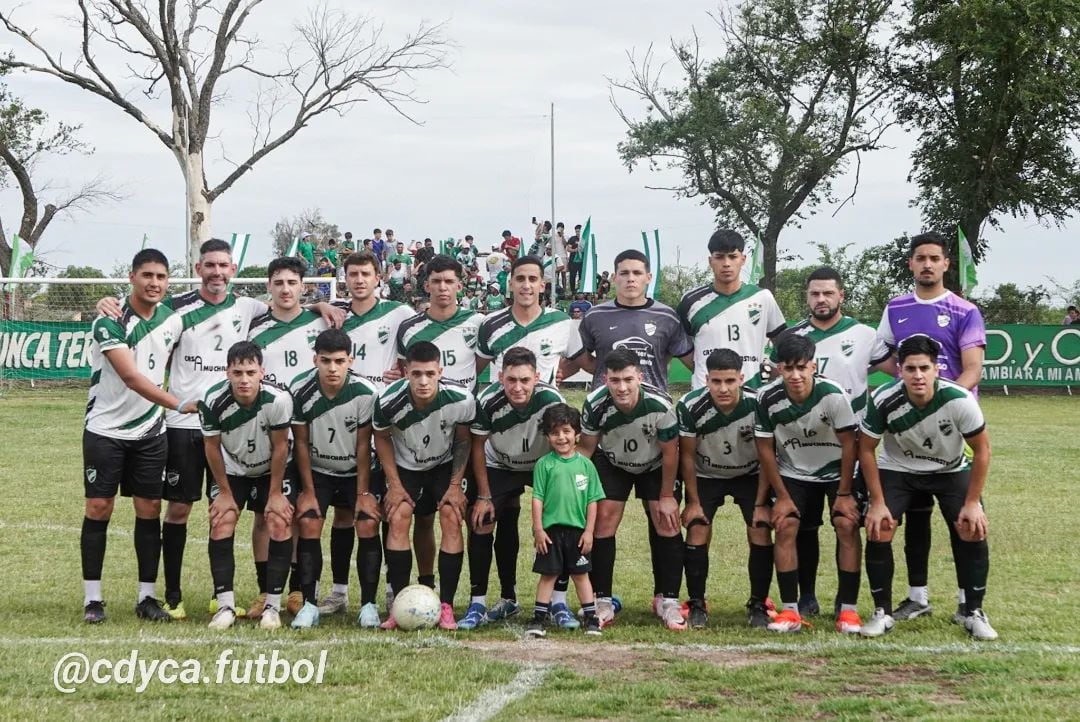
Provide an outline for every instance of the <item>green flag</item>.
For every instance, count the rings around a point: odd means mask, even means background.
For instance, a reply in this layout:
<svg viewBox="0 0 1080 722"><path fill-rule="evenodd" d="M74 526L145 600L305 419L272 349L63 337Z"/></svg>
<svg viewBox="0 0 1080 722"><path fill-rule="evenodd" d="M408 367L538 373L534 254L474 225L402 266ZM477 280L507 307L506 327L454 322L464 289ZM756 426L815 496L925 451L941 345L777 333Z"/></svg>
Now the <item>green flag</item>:
<svg viewBox="0 0 1080 722"><path fill-rule="evenodd" d="M642 230L641 234L645 248L645 253L652 278L648 286L646 293L647 298L655 298L659 290L660 278L660 266L661 262L660 251L660 240L658 228L653 230L653 241L650 241L646 232Z"/></svg>
<svg viewBox="0 0 1080 722"><path fill-rule="evenodd" d="M139 250L145 250L149 242L148 234L144 233L142 241L141 249Z"/></svg>
<svg viewBox="0 0 1080 722"><path fill-rule="evenodd" d="M977 286L977 271L973 256L971 247L965 235L958 224L957 226L959 251L959 279L962 292L965 297L969 296L971 291Z"/></svg>
<svg viewBox="0 0 1080 722"><path fill-rule="evenodd" d="M439 242L439 254L444 255L454 256L454 250L456 242L453 237L449 237Z"/></svg>
<svg viewBox="0 0 1080 722"><path fill-rule="evenodd" d="M587 294L595 293L596 289L597 259L595 244L595 239L591 233L591 215L586 221L579 240L582 257L582 268L578 291Z"/></svg>
<svg viewBox="0 0 1080 722"><path fill-rule="evenodd" d="M752 254L750 267L749 284L757 285L764 275L764 253L763 242L759 231L755 246Z"/></svg>
<svg viewBox="0 0 1080 722"><path fill-rule="evenodd" d="M293 257L297 256L300 237L294 238L286 252L284 257Z"/></svg>
<svg viewBox="0 0 1080 722"><path fill-rule="evenodd" d="M13 235L11 263L8 274L12 278L22 278L26 276L32 266L34 257L34 249L17 234ZM7 284L6 291L13 292L19 287L15 284Z"/></svg>

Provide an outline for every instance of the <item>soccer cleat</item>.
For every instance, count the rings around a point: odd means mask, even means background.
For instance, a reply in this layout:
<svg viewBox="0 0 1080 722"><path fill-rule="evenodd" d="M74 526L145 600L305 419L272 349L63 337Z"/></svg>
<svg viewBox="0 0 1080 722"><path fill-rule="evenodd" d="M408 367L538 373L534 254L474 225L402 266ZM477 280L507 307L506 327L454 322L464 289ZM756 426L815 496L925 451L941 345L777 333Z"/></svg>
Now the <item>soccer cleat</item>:
<svg viewBox="0 0 1080 722"><path fill-rule="evenodd" d="M536 615L527 623L525 631L526 635L530 637L539 638L546 636L546 627L549 620L546 616Z"/></svg>
<svg viewBox="0 0 1080 722"><path fill-rule="evenodd" d="M209 601L208 606L208 612L212 617L218 610L218 602L216 596L212 596ZM237 616L244 616L244 610L240 610L240 614Z"/></svg>
<svg viewBox="0 0 1080 722"><path fill-rule="evenodd" d="M565 604L561 603L551 605L551 617L553 622L559 627L563 629L574 630L579 628L580 623L576 617Z"/></svg>
<svg viewBox="0 0 1080 722"><path fill-rule="evenodd" d="M260 593L251 604L246 614L247 618L255 620L259 620L266 606L266 593Z"/></svg>
<svg viewBox="0 0 1080 722"><path fill-rule="evenodd" d="M600 622L596 614L586 617L585 621L584 630L586 635L597 636L601 636L602 634Z"/></svg>
<svg viewBox="0 0 1080 722"><path fill-rule="evenodd" d="M708 622L708 615L706 603L702 600L689 600L684 613L687 619L690 629L702 629L706 627Z"/></svg>
<svg viewBox="0 0 1080 722"><path fill-rule="evenodd" d="M953 623L962 626L966 626L967 617L968 617L966 606L964 603L958 603L957 609L952 618Z"/></svg>
<svg viewBox="0 0 1080 722"><path fill-rule="evenodd" d="M463 630L472 630L487 623L487 617L486 615L487 609L484 604L476 603L471 603L467 609L464 617L457 622L457 628Z"/></svg>
<svg viewBox="0 0 1080 722"><path fill-rule="evenodd" d="M678 631L685 631L687 628L687 623L681 612L681 606L677 599L669 599L665 598L661 605L660 612L660 617L663 623L669 630Z"/></svg>
<svg viewBox="0 0 1080 722"><path fill-rule="evenodd" d="M84 623L94 624L103 623L106 619L105 608L105 602L98 600L92 600L84 606Z"/></svg>
<svg viewBox="0 0 1080 722"><path fill-rule="evenodd" d="M894 610L892 616L895 621L905 621L932 614L932 609L931 605L918 602L909 598L905 598Z"/></svg>
<svg viewBox="0 0 1080 722"><path fill-rule="evenodd" d="M372 602L370 602L361 606L359 615L357 619L357 624L362 628L378 628L381 622L376 604Z"/></svg>
<svg viewBox="0 0 1080 722"><path fill-rule="evenodd" d="M225 606L218 609L208 625L208 629L219 630L225 630L232 627L236 619L235 609Z"/></svg>
<svg viewBox="0 0 1080 722"><path fill-rule="evenodd" d="M487 613L487 619L492 622L497 621L504 620L516 615L520 612L520 606L516 600L504 598L497 601Z"/></svg>
<svg viewBox="0 0 1080 722"><path fill-rule="evenodd" d="M664 602L664 598L662 594L658 593L654 595L652 602L652 610L654 615L658 617L662 617L662 606Z"/></svg>
<svg viewBox="0 0 1080 722"><path fill-rule="evenodd" d="M338 592L332 592L323 598L318 604L318 609L321 616L327 616L339 613L347 613L348 609L348 595Z"/></svg>
<svg viewBox="0 0 1080 722"><path fill-rule="evenodd" d="M438 623L439 628L449 631L453 631L457 629L457 624L455 620L453 608L449 603L442 602L440 616Z"/></svg>
<svg viewBox="0 0 1080 722"><path fill-rule="evenodd" d="M153 597L147 596L135 606L135 613L138 618L158 622L170 622L172 619L168 612L163 609L160 602Z"/></svg>
<svg viewBox="0 0 1080 722"><path fill-rule="evenodd" d="M320 618L320 612L318 606L310 602L306 602L295 616L290 625L292 629L306 629L319 626Z"/></svg>
<svg viewBox="0 0 1080 722"><path fill-rule="evenodd" d="M835 627L837 632L848 634L859 634L862 624L861 620L857 612L853 610L841 610L836 620Z"/></svg>
<svg viewBox="0 0 1080 722"><path fill-rule="evenodd" d="M998 634L992 627L982 609L975 609L967 617L964 625L971 637L976 640L981 641L992 641L998 639Z"/></svg>
<svg viewBox="0 0 1080 722"><path fill-rule="evenodd" d="M296 615L305 604L303 593L299 591L293 591L288 594L286 605L286 611L292 615Z"/></svg>
<svg viewBox="0 0 1080 722"><path fill-rule="evenodd" d="M398 628L398 626L392 612L388 614L387 619L380 624L379 628L383 630L394 630Z"/></svg>
<svg viewBox="0 0 1080 722"><path fill-rule="evenodd" d="M187 619L186 611L182 601L180 601L174 606L166 602L163 607L173 620L182 621Z"/></svg>
<svg viewBox="0 0 1080 722"><path fill-rule="evenodd" d="M800 631L804 623L797 610L793 609L783 609L767 626L767 630L783 633L791 633Z"/></svg>
<svg viewBox="0 0 1080 722"><path fill-rule="evenodd" d="M275 630L281 627L280 611L266 604L259 618L259 625L261 629L268 630Z"/></svg>
<svg viewBox="0 0 1080 722"><path fill-rule="evenodd" d="M614 622L615 612L613 601L611 597L598 597L595 602L596 604L596 613L601 627L606 627Z"/></svg>
<svg viewBox="0 0 1080 722"><path fill-rule="evenodd" d="M764 603L750 598L746 605L748 621L752 628L766 628L770 620L768 609Z"/></svg>
<svg viewBox="0 0 1080 722"><path fill-rule="evenodd" d="M859 633L861 636L870 638L882 636L892 630L895 624L893 616L885 613L884 609L879 607L867 621L860 626Z"/></svg>
<svg viewBox="0 0 1080 722"><path fill-rule="evenodd" d="M622 611L623 605L620 597L613 595L610 599L614 613L617 614Z"/></svg>
<svg viewBox="0 0 1080 722"><path fill-rule="evenodd" d="M798 599L798 610L801 617L816 616L820 614L820 605L815 595L809 595Z"/></svg>

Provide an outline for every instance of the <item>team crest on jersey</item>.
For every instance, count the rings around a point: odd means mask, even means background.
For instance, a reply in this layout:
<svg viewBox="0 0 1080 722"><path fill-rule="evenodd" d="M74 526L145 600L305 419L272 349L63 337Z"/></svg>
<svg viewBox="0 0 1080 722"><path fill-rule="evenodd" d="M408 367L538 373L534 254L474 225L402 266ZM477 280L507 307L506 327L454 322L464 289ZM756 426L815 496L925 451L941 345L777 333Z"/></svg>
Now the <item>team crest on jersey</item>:
<svg viewBox="0 0 1080 722"><path fill-rule="evenodd" d="M655 425L648 422L644 422L641 427L642 432L646 437L650 437L654 434L655 430Z"/></svg>
<svg viewBox="0 0 1080 722"><path fill-rule="evenodd" d="M163 335L163 341L166 346L171 346L174 339L173 335L171 331L165 331Z"/></svg>
<svg viewBox="0 0 1080 722"><path fill-rule="evenodd" d="M345 423L346 430L350 433L354 433L358 426L358 421L355 415L350 415L345 418L344 424Z"/></svg>
<svg viewBox="0 0 1080 722"><path fill-rule="evenodd" d="M748 305L748 314L749 320L752 325L756 325L761 321L762 307L761 303L752 303Z"/></svg>
<svg viewBox="0 0 1080 722"><path fill-rule="evenodd" d="M91 466L92 467L86 467L85 472L85 476L88 484L92 485L96 482L97 474L96 468Z"/></svg>
<svg viewBox="0 0 1080 722"><path fill-rule="evenodd" d="M588 482L588 476L584 474L575 474L575 484L578 491L583 491L587 488Z"/></svg>
<svg viewBox="0 0 1080 722"><path fill-rule="evenodd" d="M944 420L939 423L938 427L941 433L945 436L950 436L953 431L953 425L951 421L947 420Z"/></svg>
<svg viewBox="0 0 1080 722"><path fill-rule="evenodd" d="M447 427L447 422L445 419L441 419L440 422L440 431L446 432L445 431Z"/></svg>
<svg viewBox="0 0 1080 722"><path fill-rule="evenodd" d="M307 341L309 346L313 348L319 332L315 330L307 332Z"/></svg>
<svg viewBox="0 0 1080 722"><path fill-rule="evenodd" d="M232 325L236 333L240 333L242 326L242 320L239 315L234 315L232 319Z"/></svg>
<svg viewBox="0 0 1080 722"><path fill-rule="evenodd" d="M841 350L843 355L847 357L852 356L854 348L854 342L846 342L841 344Z"/></svg>
<svg viewBox="0 0 1080 722"><path fill-rule="evenodd" d="M819 418L822 423L828 424L830 420L827 412L822 412L819 417Z"/></svg>
<svg viewBox="0 0 1080 722"><path fill-rule="evenodd" d="M745 443L751 443L754 439L753 425L745 425L738 428L739 438Z"/></svg>
<svg viewBox="0 0 1080 722"><path fill-rule="evenodd" d="M541 355L546 356L551 355L552 346L549 341L543 341L540 345L540 349Z"/></svg>
<svg viewBox="0 0 1080 722"><path fill-rule="evenodd" d="M384 324L378 327L377 336L378 340L381 345L385 345L389 340L389 326Z"/></svg>
<svg viewBox="0 0 1080 722"><path fill-rule="evenodd" d="M649 322L644 323L644 330L647 336L653 336L655 333L657 328L655 323Z"/></svg>
<svg viewBox="0 0 1080 722"><path fill-rule="evenodd" d="M939 326L943 328L948 326L951 320L951 316L947 313L939 313L937 316L937 322Z"/></svg>
<svg viewBox="0 0 1080 722"><path fill-rule="evenodd" d="M466 345L471 346L475 345L477 329L472 326L468 326L463 329L463 339Z"/></svg>

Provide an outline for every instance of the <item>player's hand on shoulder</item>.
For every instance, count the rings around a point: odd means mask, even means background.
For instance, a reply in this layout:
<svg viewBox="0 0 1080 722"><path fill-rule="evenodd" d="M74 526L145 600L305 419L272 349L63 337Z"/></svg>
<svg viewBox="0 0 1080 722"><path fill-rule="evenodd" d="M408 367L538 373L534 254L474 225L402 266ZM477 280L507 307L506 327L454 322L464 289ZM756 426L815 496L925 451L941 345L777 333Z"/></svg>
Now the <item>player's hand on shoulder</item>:
<svg viewBox="0 0 1080 722"><path fill-rule="evenodd" d="M114 319L119 319L121 316L121 311L122 307L120 301L116 298L108 296L99 300L95 306L99 315L105 316Z"/></svg>
<svg viewBox="0 0 1080 722"><path fill-rule="evenodd" d="M403 373L399 367L396 366L384 371L382 379L383 378L384 383L389 384L399 380L403 377Z"/></svg>
<svg viewBox="0 0 1080 722"><path fill-rule="evenodd" d="M336 307L331 304L323 302L312 305L311 310L316 311L331 328L340 329L344 324L347 314L344 309Z"/></svg>

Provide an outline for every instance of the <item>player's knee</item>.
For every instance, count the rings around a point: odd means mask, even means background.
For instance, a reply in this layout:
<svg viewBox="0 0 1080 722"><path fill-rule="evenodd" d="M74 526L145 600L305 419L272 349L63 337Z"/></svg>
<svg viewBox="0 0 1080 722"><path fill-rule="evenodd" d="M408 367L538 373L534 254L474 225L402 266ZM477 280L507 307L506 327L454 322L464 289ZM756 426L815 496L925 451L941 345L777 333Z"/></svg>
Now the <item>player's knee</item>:
<svg viewBox="0 0 1080 722"><path fill-rule="evenodd" d="M137 517L142 518L159 518L161 513L161 499L152 499L141 497L133 497L133 505Z"/></svg>
<svg viewBox="0 0 1080 722"><path fill-rule="evenodd" d="M323 525L323 519L319 518L304 517L300 519L299 526L299 533L301 538L306 539L315 539L320 538Z"/></svg>
<svg viewBox="0 0 1080 722"><path fill-rule="evenodd" d="M747 527L747 538L750 544L761 546L768 546L772 544L771 530L766 527Z"/></svg>
<svg viewBox="0 0 1080 722"><path fill-rule="evenodd" d="M234 535L237 520L235 514L229 514L224 518L218 518L210 525L210 538L216 540L226 539Z"/></svg>
<svg viewBox="0 0 1080 722"><path fill-rule="evenodd" d="M789 516L782 519L775 529L778 543L782 539L785 541L793 541L800 529L800 521L797 517Z"/></svg>
<svg viewBox="0 0 1080 722"><path fill-rule="evenodd" d="M707 546L710 540L709 527L702 525L696 525L689 528L686 533L686 543L693 546Z"/></svg>
<svg viewBox="0 0 1080 722"><path fill-rule="evenodd" d="M87 498L85 506L85 516L96 521L106 521L110 519L114 506L115 500L112 498Z"/></svg>
<svg viewBox="0 0 1080 722"><path fill-rule="evenodd" d="M187 502L170 501L166 508L164 521L171 524L186 524L192 510L192 504Z"/></svg>
<svg viewBox="0 0 1080 722"><path fill-rule="evenodd" d="M272 516L267 522L267 527L270 538L275 541L284 541L292 538L292 525L283 521L276 516Z"/></svg>
<svg viewBox="0 0 1080 722"><path fill-rule="evenodd" d="M988 534L980 537L976 532L974 527L967 525L957 525L957 534L961 541L966 542L973 542L986 541Z"/></svg>
<svg viewBox="0 0 1080 722"><path fill-rule="evenodd" d="M835 516L832 520L835 533L838 539L844 540L848 540L854 537L858 527L850 518L843 516Z"/></svg>
<svg viewBox="0 0 1080 722"><path fill-rule="evenodd" d="M355 529L358 538L372 538L378 536L379 526L377 520L367 519L355 521Z"/></svg>

